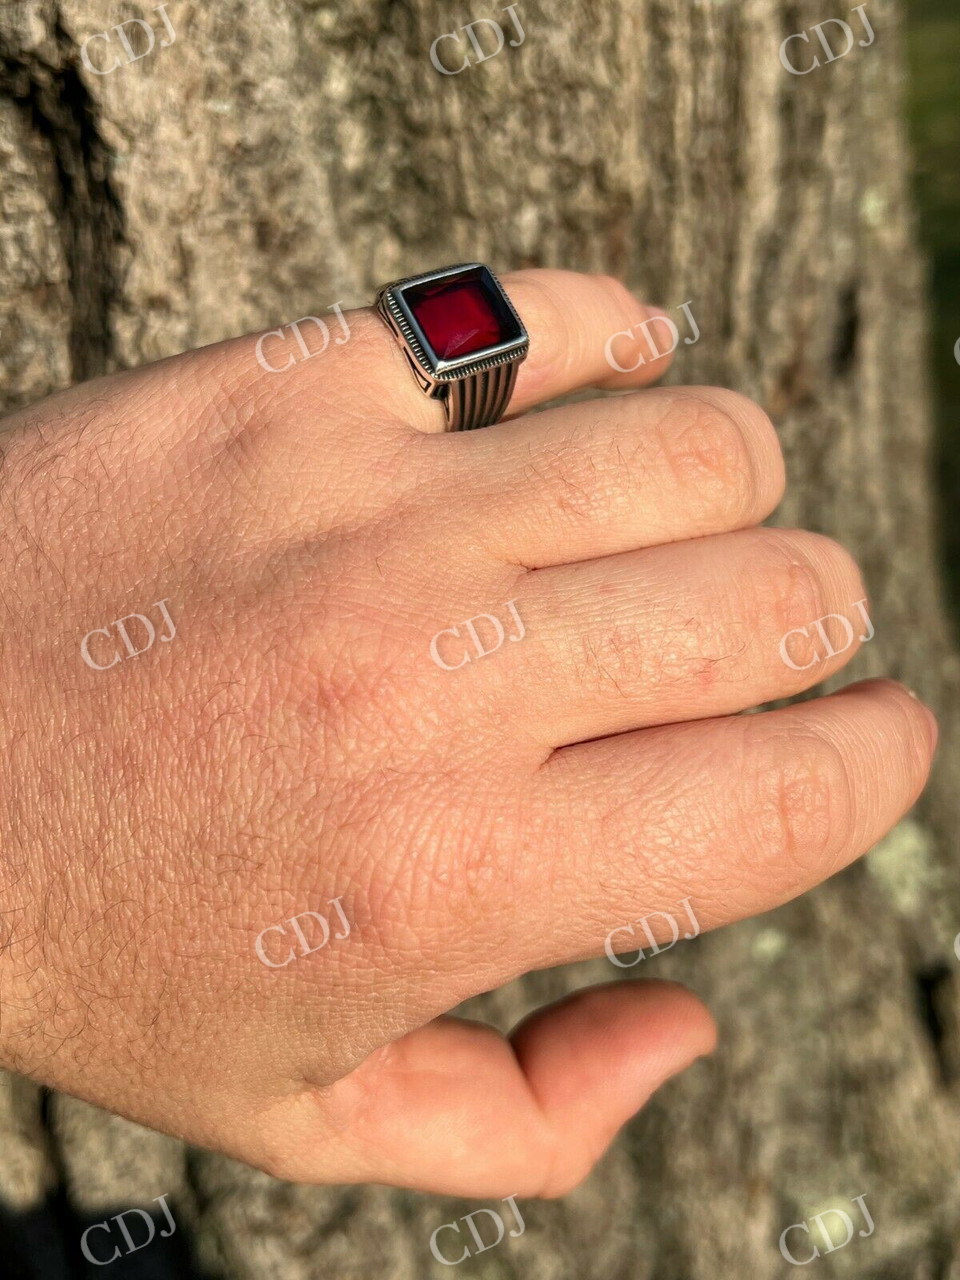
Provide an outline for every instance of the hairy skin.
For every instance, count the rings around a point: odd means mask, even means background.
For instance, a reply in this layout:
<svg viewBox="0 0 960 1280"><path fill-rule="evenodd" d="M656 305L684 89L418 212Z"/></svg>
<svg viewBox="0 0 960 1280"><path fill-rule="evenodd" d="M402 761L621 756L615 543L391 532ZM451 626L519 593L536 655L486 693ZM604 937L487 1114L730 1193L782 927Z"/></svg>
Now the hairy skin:
<svg viewBox="0 0 960 1280"><path fill-rule="evenodd" d="M756 405L717 388L645 389L669 359L614 376L603 359L604 342L648 313L613 280L540 270L505 280L533 340L506 423L482 432L442 435L442 411L420 395L387 331L370 311L349 314L351 339L274 377L259 368L251 336L75 388L7 420L0 477L0 848L0 1061L42 1082L293 1180L383 1182L474 1195L560 1195L583 1178L622 1124L664 1080L713 1047L714 1024L696 997L666 982L610 983L536 1014L510 1037L443 1016L462 1000L535 968L600 954L611 929L689 897L704 929L768 909L814 886L869 848L917 798L937 737L932 715L893 682L871 681L830 697L744 718L738 711L793 694L834 673L858 647L797 673L780 660L780 637L830 612L848 615L865 593L854 563L831 541L801 532L757 528L781 496L784 471L773 428ZM165 599L177 634L101 672L81 660L81 638L132 612L157 617ZM430 659L431 637L483 612L509 623L508 600L523 620L524 638L450 672ZM256 941L278 965L296 939L264 930L312 910L342 930L330 900L339 899L351 932L277 969L260 962ZM530 415L534 405L589 385L627 393ZM103 664L119 641L94 636Z"/></svg>

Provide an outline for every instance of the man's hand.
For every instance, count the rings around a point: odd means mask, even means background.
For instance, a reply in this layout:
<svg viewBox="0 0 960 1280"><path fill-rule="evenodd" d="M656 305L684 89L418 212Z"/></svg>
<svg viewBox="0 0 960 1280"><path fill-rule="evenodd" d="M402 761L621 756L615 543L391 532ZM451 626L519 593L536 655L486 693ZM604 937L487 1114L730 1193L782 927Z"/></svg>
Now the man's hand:
<svg viewBox="0 0 960 1280"><path fill-rule="evenodd" d="M475 433L441 434L442 410L421 395L387 329L371 311L349 314L350 340L275 375L263 371L251 336L76 388L9 420L0 475L0 748L0 1047L4 1064L132 1118L298 1181L382 1181L475 1196L559 1194L576 1184L653 1089L713 1046L713 1022L696 998L669 983L616 982L536 1014L507 1041L490 1029L440 1016L465 999L533 969L602 954L610 930L687 898L704 929L767 910L814 886L869 848L918 797L937 734L932 716L896 684L881 680L761 715L735 713L797 693L838 670L858 646L813 662L801 630L832 613L857 621L865 591L849 555L820 535L756 527L780 500L784 466L767 417L739 395L710 388L642 390L669 362L649 359L632 374L613 375L603 353L607 338L646 319L646 310L610 279L531 270L503 281L532 337L506 423ZM534 405L591 385L630 392L532 414Z"/></svg>

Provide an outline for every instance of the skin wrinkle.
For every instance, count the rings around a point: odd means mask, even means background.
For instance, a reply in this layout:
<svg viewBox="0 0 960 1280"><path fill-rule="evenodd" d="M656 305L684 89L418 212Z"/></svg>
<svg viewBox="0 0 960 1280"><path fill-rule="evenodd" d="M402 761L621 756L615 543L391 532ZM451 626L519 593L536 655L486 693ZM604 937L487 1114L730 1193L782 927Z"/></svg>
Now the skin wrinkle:
<svg viewBox="0 0 960 1280"><path fill-rule="evenodd" d="M777 444L776 433L768 416L746 397L726 390L710 389L712 396L706 396L701 388L683 388L683 399L700 403L706 411L703 434L709 457L724 457L727 464L713 468L720 479L729 481L731 472L740 482L728 487L741 501L740 518L757 512L757 495L767 490L772 492L772 506L783 496L785 482L785 466ZM715 436L710 429L711 414L715 414L718 407L722 409L723 430ZM747 446L748 437L755 442L759 433L768 444L761 460L756 450ZM719 441L724 447L715 454Z"/></svg>

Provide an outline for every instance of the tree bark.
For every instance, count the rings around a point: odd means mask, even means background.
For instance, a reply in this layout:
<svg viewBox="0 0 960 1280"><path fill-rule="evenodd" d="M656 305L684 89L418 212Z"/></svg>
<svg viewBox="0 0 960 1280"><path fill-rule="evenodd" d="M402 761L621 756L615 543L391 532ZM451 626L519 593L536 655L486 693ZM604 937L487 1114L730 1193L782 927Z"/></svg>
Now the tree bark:
<svg viewBox="0 0 960 1280"><path fill-rule="evenodd" d="M842 679L885 673L904 679L941 713L941 747L933 783L923 802L868 858L799 902L648 959L643 972L687 981L713 1007L722 1031L718 1054L663 1090L580 1189L562 1201L521 1203L527 1231L485 1254L472 1273L530 1280L698 1280L791 1275L777 1242L783 1228L863 1194L878 1229L817 1261L818 1275L960 1280L960 1000L958 850L957 656L940 601L937 530L933 521L922 269L915 246L901 105L903 77L898 5L869 0L875 42L800 77L787 73L777 54L783 39L829 17L843 17L865 39L858 14L814 0L523 1L517 9L526 40L457 75L441 76L428 57L433 39L474 18L509 16L477 2L455 22L441 0L167 3L176 41L160 48L161 18L151 7L103 0L22 0L0 8L0 372L8 409L92 376L371 297L376 283L447 262L482 259L501 269L540 264L614 273L667 309L689 301L703 336L680 349L671 381L730 385L759 400L779 425L790 485L777 522L810 526L845 542L865 568L876 634ZM83 1213L147 1203L165 1193L194 1228L209 1271L241 1280L443 1275L428 1250L432 1229L479 1206L376 1188L295 1188L9 1076L0 1079L0 1200L27 1211L59 1183ZM472 1003L468 1011L506 1028L534 1006L583 984L617 975L602 961L536 975ZM136 15L158 33L152 53L100 76L80 61L82 42ZM114 35L90 48L101 69L121 50ZM814 37L790 46L801 68L820 50Z"/></svg>

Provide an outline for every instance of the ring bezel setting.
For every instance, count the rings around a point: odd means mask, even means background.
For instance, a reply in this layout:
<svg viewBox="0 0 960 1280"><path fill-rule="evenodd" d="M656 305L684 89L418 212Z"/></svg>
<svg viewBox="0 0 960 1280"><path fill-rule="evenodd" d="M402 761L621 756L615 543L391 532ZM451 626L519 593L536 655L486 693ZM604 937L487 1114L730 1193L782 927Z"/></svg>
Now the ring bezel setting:
<svg viewBox="0 0 960 1280"><path fill-rule="evenodd" d="M377 294L377 310L396 337L422 390L430 397L444 400L450 427L454 430L486 425L504 410L515 380L516 368L529 351L529 335L501 284L492 271L482 263L464 263L410 277L383 286ZM455 388L453 384L474 382L473 396L468 388Z"/></svg>

